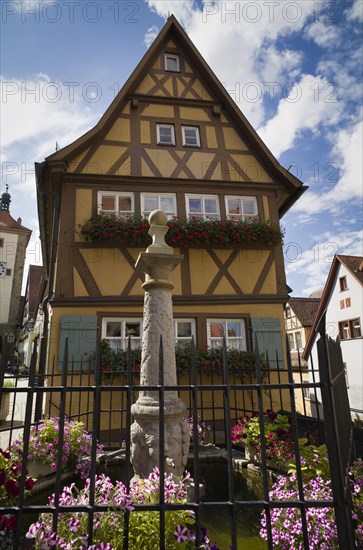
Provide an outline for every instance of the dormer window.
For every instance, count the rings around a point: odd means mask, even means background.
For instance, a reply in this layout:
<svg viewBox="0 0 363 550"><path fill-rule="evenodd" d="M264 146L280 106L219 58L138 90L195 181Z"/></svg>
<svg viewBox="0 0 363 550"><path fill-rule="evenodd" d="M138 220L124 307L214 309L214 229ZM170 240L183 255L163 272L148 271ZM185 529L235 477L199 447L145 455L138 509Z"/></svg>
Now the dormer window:
<svg viewBox="0 0 363 550"><path fill-rule="evenodd" d="M157 133L157 143L160 145L175 145L175 134L174 125L170 124L158 124L156 125Z"/></svg>
<svg viewBox="0 0 363 550"><path fill-rule="evenodd" d="M183 146L192 147L200 147L200 140L199 129L198 127L188 126L182 126L182 138Z"/></svg>
<svg viewBox="0 0 363 550"><path fill-rule="evenodd" d="M167 71L176 72L180 72L180 60L179 55L166 53L164 58L165 62L165 70Z"/></svg>

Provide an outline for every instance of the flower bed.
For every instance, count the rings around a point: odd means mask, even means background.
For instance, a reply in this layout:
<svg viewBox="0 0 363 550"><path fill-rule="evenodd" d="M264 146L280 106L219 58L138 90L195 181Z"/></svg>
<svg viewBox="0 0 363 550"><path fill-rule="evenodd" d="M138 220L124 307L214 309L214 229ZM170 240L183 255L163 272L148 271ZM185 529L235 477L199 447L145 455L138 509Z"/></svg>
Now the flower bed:
<svg viewBox="0 0 363 550"><path fill-rule="evenodd" d="M268 222L262 222L258 220L252 220L240 221L228 219L223 220L211 219L206 220L196 217L185 219L175 217L168 221L169 230L165 240L170 246L186 248L201 247L212 247L238 249L251 244L258 244L270 247L278 244L282 241L283 235L281 228ZM151 238L148 234L149 224L147 220L139 216L120 217L116 215L99 213L93 216L82 225L77 225L76 230L83 239L90 242L107 241L112 240L129 247L146 247L151 244Z"/></svg>
<svg viewBox="0 0 363 550"><path fill-rule="evenodd" d="M302 471L304 499L310 501L331 501L332 507L306 507L306 517L309 549L314 550L322 549L331 550L338 548L338 537L333 502L333 498L327 454L325 446L303 445L301 449L302 459ZM289 508L272 508L271 513L272 541L273 547L285 550L304 547L302 519L299 507ZM355 540L357 548L363 548L363 460L359 459L353 463L349 473L352 497L352 515L355 531ZM271 500L282 501L300 501L296 474L293 465L289 476L279 476L269 495ZM262 512L260 536L264 539L268 540L266 512Z"/></svg>
<svg viewBox="0 0 363 550"><path fill-rule="evenodd" d="M159 494L160 476L159 468L154 468L148 479L131 482L129 491L119 480L114 485L106 475L95 476L95 504L107 507L105 511L95 512L93 516L93 544L88 546L88 514L83 512L68 512L59 514L57 534L53 530L53 514L40 514L39 520L31 525L26 536L28 540L33 540L35 550L46 550L52 548L83 550L122 550L125 512L129 511L128 545L130 549L158 548L160 540L160 515L158 511L134 511L135 505L157 504L161 498ZM195 541L195 526L194 513L189 510L167 510L165 514L165 530L166 548L171 549L187 548L187 544ZM171 475L165 475L164 496L166 504L178 503L186 505L188 485L191 481L188 474L184 479L177 480ZM77 490L73 484L64 488L59 500L60 506L87 506L90 501L90 482L88 478L83 489ZM211 545L205 530L201 531L201 542L205 549L218 550L216 546ZM54 505L54 494L49 499L49 504Z"/></svg>

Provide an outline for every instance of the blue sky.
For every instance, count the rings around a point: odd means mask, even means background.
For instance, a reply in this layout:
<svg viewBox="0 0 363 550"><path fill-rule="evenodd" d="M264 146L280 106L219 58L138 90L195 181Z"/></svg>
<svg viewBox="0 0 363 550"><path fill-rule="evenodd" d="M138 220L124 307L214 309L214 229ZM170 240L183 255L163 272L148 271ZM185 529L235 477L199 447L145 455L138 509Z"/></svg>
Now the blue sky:
<svg viewBox="0 0 363 550"><path fill-rule="evenodd" d="M143 55L170 13L174 13L227 90L281 164L297 176L310 188L282 220L285 233L284 250L288 282L295 295L306 296L323 286L334 254L362 255L362 52L363 0L295 0L212 0L144 0L132 1L44 0L32 1L2 0L1 8L1 193L9 185L12 201L12 215L34 231L27 254L27 263L41 263L35 192L34 162L40 162L55 150L56 141L62 148L94 126Z"/></svg>

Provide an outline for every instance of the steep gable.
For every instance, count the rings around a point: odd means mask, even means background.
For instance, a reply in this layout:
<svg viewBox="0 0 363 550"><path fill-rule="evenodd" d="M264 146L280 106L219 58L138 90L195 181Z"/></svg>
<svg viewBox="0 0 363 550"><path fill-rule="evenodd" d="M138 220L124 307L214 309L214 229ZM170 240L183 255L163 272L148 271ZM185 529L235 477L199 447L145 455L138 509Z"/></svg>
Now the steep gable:
<svg viewBox="0 0 363 550"><path fill-rule="evenodd" d="M215 182L234 182L249 185L270 185L276 194L281 216L305 190L300 181L282 168L260 139L199 53L174 17L172 16L102 118L93 129L70 145L47 158L50 169L54 162L59 170L59 163L65 161L68 173L131 177L168 178L176 180L199 180ZM173 126L176 141L168 148L158 142L159 124ZM195 147L187 147L183 141L183 134L185 127L197 128L200 143ZM165 55L174 56L176 65L172 71L166 67Z"/></svg>

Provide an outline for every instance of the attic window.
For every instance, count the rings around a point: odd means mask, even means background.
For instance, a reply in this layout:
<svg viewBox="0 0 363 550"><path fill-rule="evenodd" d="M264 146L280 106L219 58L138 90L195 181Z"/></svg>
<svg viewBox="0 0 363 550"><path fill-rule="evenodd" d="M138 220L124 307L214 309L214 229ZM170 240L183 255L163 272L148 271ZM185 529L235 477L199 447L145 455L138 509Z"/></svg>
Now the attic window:
<svg viewBox="0 0 363 550"><path fill-rule="evenodd" d="M164 58L165 62L165 70L167 71L176 72L180 72L180 59L178 55L166 53Z"/></svg>
<svg viewBox="0 0 363 550"><path fill-rule="evenodd" d="M198 127L188 126L182 126L182 132L183 146L194 147L200 147L200 140L199 129Z"/></svg>
<svg viewBox="0 0 363 550"><path fill-rule="evenodd" d="M339 278L340 292L347 290L348 288L346 276L343 276Z"/></svg>
<svg viewBox="0 0 363 550"><path fill-rule="evenodd" d="M175 145L175 134L174 125L170 124L158 124L156 125L157 133L157 143L160 145Z"/></svg>

